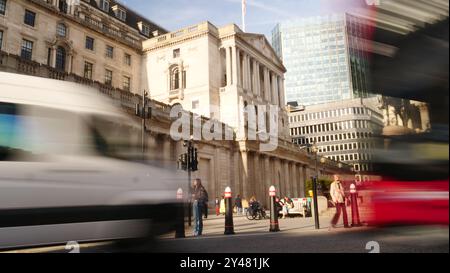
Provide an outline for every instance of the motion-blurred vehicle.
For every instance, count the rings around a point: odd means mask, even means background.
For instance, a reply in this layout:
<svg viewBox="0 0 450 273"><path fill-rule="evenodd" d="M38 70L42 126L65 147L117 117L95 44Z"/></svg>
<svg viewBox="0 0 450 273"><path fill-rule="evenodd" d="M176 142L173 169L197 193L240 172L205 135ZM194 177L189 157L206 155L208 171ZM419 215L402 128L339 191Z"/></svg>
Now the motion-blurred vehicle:
<svg viewBox="0 0 450 273"><path fill-rule="evenodd" d="M383 10L383 4L376 8L375 12L381 12L379 26L374 30L374 39L378 45L387 45L396 50L392 55L372 54L370 75L371 89L384 96L423 102L427 103L430 117L430 128L420 133L405 133L392 131L390 135L386 134L380 138L381 147L375 152L373 161L374 174L382 177L381 181L373 181L366 187L371 193L371 208L372 212L371 223L377 225L413 225L417 224L430 225L440 224L449 225L449 175L448 171L449 149L448 143L449 103L449 50L449 31L448 4L442 4L443 9L435 8L431 9L431 4L427 1L389 1L396 5L396 10ZM403 34L383 31L389 22L399 22L409 16L417 27L412 28L410 33ZM409 114L406 108L399 108L396 114L405 116ZM416 12L425 10L428 15L421 18L415 17Z"/></svg>
<svg viewBox="0 0 450 273"><path fill-rule="evenodd" d="M0 72L0 249L10 249L19 247L64 244L70 241L82 242L138 238L148 242L155 236L172 230L174 216L179 205L175 194L180 182L177 171L163 168L146 162L132 162L139 157L140 127L134 121L95 90L73 83Z"/></svg>

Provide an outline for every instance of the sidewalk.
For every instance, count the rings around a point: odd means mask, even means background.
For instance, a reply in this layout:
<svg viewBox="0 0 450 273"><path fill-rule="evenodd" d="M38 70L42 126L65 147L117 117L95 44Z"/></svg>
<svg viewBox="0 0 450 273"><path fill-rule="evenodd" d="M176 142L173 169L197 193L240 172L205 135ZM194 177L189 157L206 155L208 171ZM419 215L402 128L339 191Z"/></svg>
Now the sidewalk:
<svg viewBox="0 0 450 273"><path fill-rule="evenodd" d="M332 216L324 215L319 217L321 230L315 230L315 224L313 216L308 218L296 217L283 219L279 219L279 225L281 232L286 233L318 232L329 232L330 222ZM237 235L241 234L248 235L254 234L269 233L270 219L258 220L249 220L244 216L240 216L234 215L233 218L234 226L234 230ZM218 236L224 235L225 216L208 215L208 219L203 220L203 237ZM186 238L193 237L193 222L190 228L186 223L185 232ZM174 234L172 233L160 237L163 239L169 239L174 238Z"/></svg>

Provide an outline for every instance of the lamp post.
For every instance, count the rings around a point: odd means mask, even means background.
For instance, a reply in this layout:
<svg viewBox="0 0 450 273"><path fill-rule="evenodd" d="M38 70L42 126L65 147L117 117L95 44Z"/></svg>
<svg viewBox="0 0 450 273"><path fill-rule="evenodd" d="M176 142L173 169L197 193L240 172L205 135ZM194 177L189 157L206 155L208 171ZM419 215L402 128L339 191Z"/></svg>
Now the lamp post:
<svg viewBox="0 0 450 273"><path fill-rule="evenodd" d="M188 202L188 223L190 227L192 224L192 204L191 200L192 192L191 182L192 176L192 172L198 171L198 155L197 150L194 146L193 139L192 135L189 140L184 141L183 145L186 149L186 153L180 156L179 162L181 169L188 172L188 197L189 195Z"/></svg>
<svg viewBox="0 0 450 273"><path fill-rule="evenodd" d="M317 187L319 173L318 170L318 149L316 143L314 142L315 143L311 146L312 148L312 152L314 153L315 157L315 167L316 175L313 179L313 195L314 211L315 229L320 229L319 216L318 208Z"/></svg>

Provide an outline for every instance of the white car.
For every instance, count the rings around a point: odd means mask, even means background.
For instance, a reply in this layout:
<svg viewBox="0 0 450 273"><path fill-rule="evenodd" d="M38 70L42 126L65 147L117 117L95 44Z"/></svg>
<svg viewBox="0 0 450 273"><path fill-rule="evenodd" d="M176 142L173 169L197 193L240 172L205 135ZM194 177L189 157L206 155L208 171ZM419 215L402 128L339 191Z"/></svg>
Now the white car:
<svg viewBox="0 0 450 273"><path fill-rule="evenodd" d="M55 245L75 241L81 242L131 238L150 238L173 229L176 212L180 204L176 199L176 191L184 181L177 170L164 168L149 164L138 163L128 160L140 155L140 126L94 89L67 82L0 72L0 249L10 249L28 246Z"/></svg>

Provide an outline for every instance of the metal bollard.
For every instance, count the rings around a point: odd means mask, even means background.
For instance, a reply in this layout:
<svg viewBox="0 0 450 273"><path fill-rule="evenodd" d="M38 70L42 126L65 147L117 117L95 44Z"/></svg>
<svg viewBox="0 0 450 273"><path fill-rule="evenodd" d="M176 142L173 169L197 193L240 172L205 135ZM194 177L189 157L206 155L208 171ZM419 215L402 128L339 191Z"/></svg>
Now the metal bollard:
<svg viewBox="0 0 450 273"><path fill-rule="evenodd" d="M279 227L278 218L278 211L276 211L275 203L276 201L276 190L274 186L271 186L269 190L270 202L270 232L278 232L280 231Z"/></svg>
<svg viewBox="0 0 450 273"><path fill-rule="evenodd" d="M177 192L177 199L179 202L179 206L177 210L177 216L175 227L176 231L175 234L175 238L185 238L185 220L184 213L185 207L184 209L183 195L183 191L180 187Z"/></svg>
<svg viewBox="0 0 450 273"><path fill-rule="evenodd" d="M225 190L224 196L225 200L225 212L226 210L225 217L225 230L224 234L227 235L231 235L235 234L234 230L233 217L232 195L231 188L227 187Z"/></svg>
<svg viewBox="0 0 450 273"><path fill-rule="evenodd" d="M350 226L354 227L361 226L360 217L359 218L358 200L357 201L358 198L355 184L351 184L350 189L351 200L352 216L352 225Z"/></svg>

